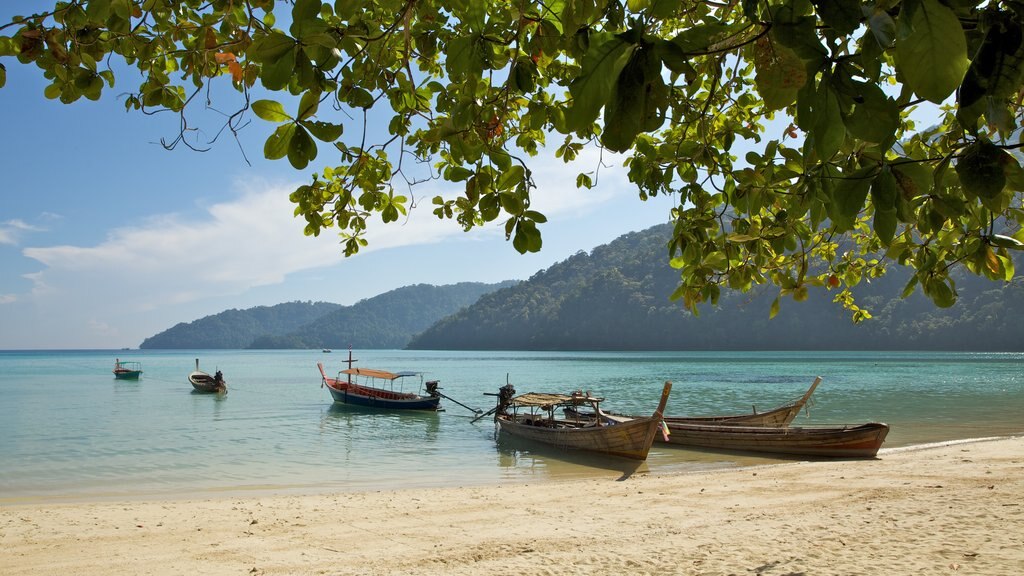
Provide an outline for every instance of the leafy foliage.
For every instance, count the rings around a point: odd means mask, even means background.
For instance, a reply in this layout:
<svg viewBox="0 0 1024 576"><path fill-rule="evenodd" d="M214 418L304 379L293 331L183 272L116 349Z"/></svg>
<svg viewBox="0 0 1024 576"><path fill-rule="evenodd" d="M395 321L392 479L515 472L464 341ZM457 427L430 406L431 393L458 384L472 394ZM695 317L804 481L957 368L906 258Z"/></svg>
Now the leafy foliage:
<svg viewBox="0 0 1024 576"><path fill-rule="evenodd" d="M581 252L534 275L529 281L486 295L470 307L444 319L412 340L410 349L573 350L987 350L1021 351L1024 344L1024 329L1017 320L1024 311L1024 282L1017 280L997 288L961 269L954 273L964 296L951 308L937 308L919 293L902 300L896 296L909 275L903 268L873 282L861 284L854 290L873 315L873 321L852 325L831 302L828 291L810 292L801 306L784 306L773 320L766 312L777 295L764 289L724 294L713 308L697 317L666 299L678 278L662 264L663 237L672 228L666 225L624 236L587 254Z"/></svg>
<svg viewBox="0 0 1024 576"><path fill-rule="evenodd" d="M768 0L755 1L622 0L335 0L62 0L46 13L15 17L0 26L0 56L38 66L50 83L43 95L66 102L97 98L114 87L113 57L137 68L145 78L125 99L127 109L167 108L182 114L211 81L230 83L244 96L244 106L228 120L233 130L248 112L277 125L263 152L303 170L319 157L317 141L333 144L338 159L290 195L312 236L335 226L343 233L345 254L357 253L373 216L392 223L414 202L399 190L436 177L461 188L461 195L433 197L433 213L468 229L497 221L520 253L541 250L544 215L531 208L532 178L528 160L551 142L557 156L571 163L588 144L626 153L625 165L641 199L666 194L677 197L667 255L680 274L673 294L695 312L700 302L717 303L722 287L746 291L762 283L775 285L779 296L805 300L809 288L835 288L856 321L868 317L849 290L866 278L879 278L890 261L913 268L905 293L920 289L939 307L951 306L959 293L951 271L960 263L972 273L1000 282L1014 276L1010 251L1022 247L1024 170L1009 151L1020 147L1021 83L1024 72L1024 4L1018 0ZM923 130L910 115L921 109L935 117ZM583 167L576 185L592 186L592 167ZM740 158L731 151L741 139L751 149ZM250 101L256 89L274 98ZM386 135L365 127L386 124Z"/></svg>

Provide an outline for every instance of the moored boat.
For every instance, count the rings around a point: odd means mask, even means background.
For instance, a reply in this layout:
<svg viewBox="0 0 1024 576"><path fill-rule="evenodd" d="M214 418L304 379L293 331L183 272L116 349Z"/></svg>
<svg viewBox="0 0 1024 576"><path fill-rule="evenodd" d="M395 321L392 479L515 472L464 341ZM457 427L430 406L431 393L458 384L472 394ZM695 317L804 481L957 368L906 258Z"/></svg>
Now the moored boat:
<svg viewBox="0 0 1024 576"><path fill-rule="evenodd" d="M141 363L132 361L120 361L119 359L115 359L115 367L113 371L115 379L132 380L137 380L143 372L141 367Z"/></svg>
<svg viewBox="0 0 1024 576"><path fill-rule="evenodd" d="M596 414L601 414L600 403L603 399L586 393L560 394L532 393L515 396L515 388L508 384L500 390L498 405L495 411L495 420L500 432L510 436L547 444L563 449L581 450L645 461L656 435L661 432L663 412L672 386L671 382L665 382L658 407L650 417L614 421L603 418L555 418L555 414L565 407L589 406Z"/></svg>
<svg viewBox="0 0 1024 576"><path fill-rule="evenodd" d="M816 377L802 397L767 411L760 412L754 407L751 413L733 415L711 416L666 416L662 419L671 427L674 424L734 425L735 426L782 427L788 426L808 403L812 395L821 381L821 377ZM578 414L582 416L594 416L593 412ZM614 412L604 411L606 415L616 416ZM566 410L567 414L572 415L572 408ZM638 416L628 416L633 419Z"/></svg>
<svg viewBox="0 0 1024 576"><path fill-rule="evenodd" d="M188 379L196 392L224 394L227 392L227 385L220 370L217 370L213 376L203 371L199 370L199 360L196 358L196 369L188 375Z"/></svg>
<svg viewBox="0 0 1024 576"><path fill-rule="evenodd" d="M687 423L667 423L669 431L667 442L675 446L735 451L843 458L872 458L876 456L888 433L889 427L886 423L871 422L857 425L829 425L798 427L765 427L722 425L707 425Z"/></svg>
<svg viewBox="0 0 1024 576"><path fill-rule="evenodd" d="M439 410L440 394L437 381L429 381L425 383L425 394L406 392L401 383L404 378L419 376L422 386L422 374L418 372L399 372L395 373L382 370L351 367L355 362L349 349L347 369L340 371L337 378L332 378L327 375L322 362L316 363L322 376L322 387L326 386L335 402L358 406L391 410ZM363 378L363 384L359 383L359 378Z"/></svg>

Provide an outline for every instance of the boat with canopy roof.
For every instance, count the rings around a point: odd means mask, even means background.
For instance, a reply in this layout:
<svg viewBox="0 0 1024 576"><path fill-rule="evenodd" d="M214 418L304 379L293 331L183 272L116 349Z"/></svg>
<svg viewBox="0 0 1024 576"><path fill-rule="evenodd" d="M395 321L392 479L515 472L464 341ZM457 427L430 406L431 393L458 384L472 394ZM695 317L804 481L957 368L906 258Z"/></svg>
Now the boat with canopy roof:
<svg viewBox="0 0 1024 576"><path fill-rule="evenodd" d="M500 432L516 437L551 445L564 449L582 450L638 460L645 460L656 436L664 431L662 417L671 388L671 382L665 382L658 407L650 417L638 418L617 422L607 418L574 418L562 416L562 408L569 406L587 406L597 414L602 414L599 405L604 399L581 391L568 394L530 393L515 396L515 390L510 383L499 390L495 419Z"/></svg>
<svg viewBox="0 0 1024 576"><path fill-rule="evenodd" d="M326 386L335 402L358 406L394 410L422 410L437 411L442 394L438 390L438 380L422 382L422 372L391 372L382 370L365 368L353 368L352 364L356 362L350 349L347 361L348 368L339 372L335 379L328 376L322 362L316 363L322 376L322 387ZM404 379L419 376L420 383L416 392L408 392L404 390ZM425 386L425 391L419 390Z"/></svg>

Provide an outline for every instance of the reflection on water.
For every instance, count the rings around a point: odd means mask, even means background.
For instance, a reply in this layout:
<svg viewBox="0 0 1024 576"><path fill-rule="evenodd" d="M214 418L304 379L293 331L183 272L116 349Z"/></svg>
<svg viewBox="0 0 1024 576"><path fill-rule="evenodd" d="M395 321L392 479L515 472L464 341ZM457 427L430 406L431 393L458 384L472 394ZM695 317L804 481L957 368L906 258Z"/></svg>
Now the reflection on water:
<svg viewBox="0 0 1024 576"><path fill-rule="evenodd" d="M384 443L411 437L431 442L436 441L440 428L441 413L436 411L410 410L389 410L361 407L335 402L324 411L321 420L321 433L342 432L373 439Z"/></svg>
<svg viewBox="0 0 1024 576"><path fill-rule="evenodd" d="M618 473L619 477L623 479L636 473L649 471L647 462L619 457L599 454L581 450L564 449L539 442L513 436L495 431L495 445L498 455L498 464L506 473L514 472L520 475L524 473L553 479L558 478L564 479L577 476L593 476L595 470L604 470Z"/></svg>

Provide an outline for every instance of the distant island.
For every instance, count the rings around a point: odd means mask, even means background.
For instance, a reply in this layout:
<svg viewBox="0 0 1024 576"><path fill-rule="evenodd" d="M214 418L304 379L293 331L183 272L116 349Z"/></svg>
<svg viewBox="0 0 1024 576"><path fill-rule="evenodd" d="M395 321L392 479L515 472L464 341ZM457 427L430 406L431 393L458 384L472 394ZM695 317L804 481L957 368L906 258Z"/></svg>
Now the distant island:
<svg viewBox="0 0 1024 576"><path fill-rule="evenodd" d="M443 286L421 284L404 287L346 306L322 302L295 302L238 310L234 309L186 323L181 323L143 341L140 349L305 349L354 347L368 349L403 349L413 336L445 317L473 303L483 294L514 285L514 280L495 284L469 282Z"/></svg>
<svg viewBox="0 0 1024 576"><path fill-rule="evenodd" d="M144 341L141 348L209 348L306 349L354 347L360 348L462 350L929 350L1024 351L1024 328L1018 320L1024 311L1024 282L996 283L964 273L956 277L960 299L951 309L938 309L920 293L901 300L900 294L909 276L895 265L885 277L857 286L857 301L875 317L856 326L827 290L813 290L805 303L784 298L779 315L770 320L768 311L778 289L756 289L748 293L723 290L717 306L704 306L697 317L669 298L679 282L678 272L667 265L666 242L672 230L667 224L628 234L588 252L581 251L522 282L510 281L498 284L465 283L446 286L417 285L405 287L347 306L324 303L298 302L226 312L177 326Z"/></svg>

